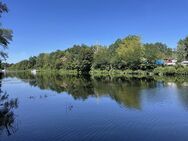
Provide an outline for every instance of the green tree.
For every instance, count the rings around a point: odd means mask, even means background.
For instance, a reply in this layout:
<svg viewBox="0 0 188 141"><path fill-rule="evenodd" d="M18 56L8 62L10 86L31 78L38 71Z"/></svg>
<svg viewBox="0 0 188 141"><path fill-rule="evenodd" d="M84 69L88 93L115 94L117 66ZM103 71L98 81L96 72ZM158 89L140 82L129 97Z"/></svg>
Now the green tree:
<svg viewBox="0 0 188 141"><path fill-rule="evenodd" d="M132 36L129 36L122 40L122 41L119 45L119 46L116 50L117 53L122 60L126 62L129 67L133 69L138 69L139 67L140 62L141 64L142 52L142 46L140 37L138 36L130 35Z"/></svg>
<svg viewBox="0 0 188 141"><path fill-rule="evenodd" d="M155 47L156 45L156 47L159 51L159 55L160 59L168 59L172 57L172 50L170 47L169 49L167 45L160 42L158 42L154 44Z"/></svg>
<svg viewBox="0 0 188 141"><path fill-rule="evenodd" d="M90 47L86 46L82 46L82 47L79 57L78 62L79 60L78 67L79 71L81 71L81 73L89 73L91 69L93 61L93 51Z"/></svg>
<svg viewBox="0 0 188 141"><path fill-rule="evenodd" d="M45 69L49 68L50 69L51 68L50 63L49 54L47 53L43 53L39 54L39 56L37 57L36 66L37 68L41 69Z"/></svg>
<svg viewBox="0 0 188 141"><path fill-rule="evenodd" d="M77 70L79 72L84 73L88 73L91 69L91 68L93 61L93 52L92 48L86 45L74 45L72 48L68 49L65 52L65 56L61 59L63 59L63 64L65 69L72 70Z"/></svg>
<svg viewBox="0 0 188 141"><path fill-rule="evenodd" d="M182 40L182 39L178 42L177 51L177 55L178 61L188 60L188 37L186 37L186 38Z"/></svg>
<svg viewBox="0 0 188 141"><path fill-rule="evenodd" d="M146 43L148 44L144 44L143 49L144 53L144 57L147 61L149 64L153 64L157 59L162 59L160 57L162 56L160 51L156 45L157 44L150 44Z"/></svg>
<svg viewBox="0 0 188 141"><path fill-rule="evenodd" d="M29 67L30 69L34 69L36 67L37 57L35 56L31 57L29 59Z"/></svg>
<svg viewBox="0 0 188 141"><path fill-rule="evenodd" d="M58 50L55 52L50 53L50 63L52 67L52 68L57 69L62 69L63 67L63 62L66 61L65 52L63 51Z"/></svg>
<svg viewBox="0 0 188 141"><path fill-rule="evenodd" d="M116 50L119 46L119 44L121 44L123 42L122 39L117 39L114 43L109 46L109 47L110 52L115 52Z"/></svg>
<svg viewBox="0 0 188 141"><path fill-rule="evenodd" d="M12 39L12 34L13 34L12 30L7 29L0 27L0 45L4 48L2 49L6 49L7 48L9 43ZM8 12L8 8L7 8L6 4L3 4L5 3L0 2L0 18L5 11L7 13ZM2 60L7 58L8 57L7 54L3 51L5 50L1 50L0 53L0 59Z"/></svg>
<svg viewBox="0 0 188 141"><path fill-rule="evenodd" d="M96 69L107 70L111 69L110 68L110 67L111 61L110 63L111 58L109 50L107 47L97 46L95 46L94 59L93 67Z"/></svg>

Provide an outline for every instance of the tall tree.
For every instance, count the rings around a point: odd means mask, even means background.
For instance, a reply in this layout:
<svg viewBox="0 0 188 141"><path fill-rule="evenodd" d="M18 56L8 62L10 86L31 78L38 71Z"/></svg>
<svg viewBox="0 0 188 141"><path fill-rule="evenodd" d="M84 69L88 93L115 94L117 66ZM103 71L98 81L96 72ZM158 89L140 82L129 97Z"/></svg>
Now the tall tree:
<svg viewBox="0 0 188 141"><path fill-rule="evenodd" d="M97 48L94 54L94 60L93 67L96 69L100 69L105 70L103 69L109 70L110 68L110 62L111 58L110 53L108 48L100 46L96 46L95 48Z"/></svg>
<svg viewBox="0 0 188 141"><path fill-rule="evenodd" d="M177 53L178 61L188 60L188 37L187 37L184 39L179 41L178 44L177 49Z"/></svg>
<svg viewBox="0 0 188 141"><path fill-rule="evenodd" d="M155 63L154 62L158 59L160 59L160 53L159 49L154 45L156 44L150 44L146 43L148 44L144 44L143 48L144 54L144 59L146 59L149 64Z"/></svg>
<svg viewBox="0 0 188 141"><path fill-rule="evenodd" d="M125 61L130 67L134 69L138 68L139 63L140 64L142 56L142 47L141 40L139 36L132 35L130 36L129 36L122 40L122 42L118 45L120 46L116 49L117 53L121 59Z"/></svg>
<svg viewBox="0 0 188 141"><path fill-rule="evenodd" d="M159 50L159 54L158 54L161 59L168 59L172 57L172 50L173 49L169 48L168 47L166 44L159 42L155 43L154 42L154 46Z"/></svg>

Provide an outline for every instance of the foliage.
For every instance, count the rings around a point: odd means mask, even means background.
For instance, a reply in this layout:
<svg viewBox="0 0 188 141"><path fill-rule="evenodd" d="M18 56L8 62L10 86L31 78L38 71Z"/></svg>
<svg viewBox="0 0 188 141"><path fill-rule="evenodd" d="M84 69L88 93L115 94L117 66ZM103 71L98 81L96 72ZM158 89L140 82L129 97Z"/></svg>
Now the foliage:
<svg viewBox="0 0 188 141"><path fill-rule="evenodd" d="M176 66L178 67L172 66L167 66L165 67L159 67L155 68L153 72L155 73L153 74L160 75L174 75L172 76L177 75L188 75L188 67Z"/></svg>
<svg viewBox="0 0 188 141"><path fill-rule="evenodd" d="M4 47L3 48L3 49L7 48L9 43L12 39L12 34L13 34L12 30L6 29L1 27L0 30L0 46ZM6 4L5 4L1 2L0 3L0 18L4 12L8 12L8 8L7 8ZM6 59L8 57L6 53L5 54L4 50L1 50L0 53L0 60Z"/></svg>
<svg viewBox="0 0 188 141"><path fill-rule="evenodd" d="M144 58L146 58L149 64L155 63L154 62L158 59L162 59L163 53L161 50L162 49L158 46L159 44L160 43L150 44L146 43L148 44L144 44L143 51L144 49Z"/></svg>
<svg viewBox="0 0 188 141"><path fill-rule="evenodd" d="M58 93L59 94L64 94L64 91L65 92L70 95L75 99L83 100L87 99L91 97L101 97L108 96L118 103L129 108L141 109L140 89L135 89L135 86L143 88L150 86L150 87L155 86L155 82L151 83L154 80L148 79L141 79L132 77L128 78L122 77L111 77L107 76L103 77L92 77L94 78L83 76L62 75L56 74L58 73L53 74L45 73L47 74L39 73L35 76L33 76L29 73L17 73L13 74L9 73L7 77L16 77L26 81L28 83L32 86L37 87L43 90L45 89L54 91ZM31 80L31 79L35 81L28 81L26 80Z"/></svg>
<svg viewBox="0 0 188 141"><path fill-rule="evenodd" d="M71 48L65 51L65 54L64 58L65 56L64 60L65 59L63 63L64 67L63 68L70 70L77 70L78 72L85 73L90 73L88 72L92 69L91 68L93 61L93 49L87 46L88 45L84 45L78 46L80 45L77 45L73 46L73 48Z"/></svg>
<svg viewBox="0 0 188 141"><path fill-rule="evenodd" d="M96 46L95 49L96 47L96 49L94 53L94 61L93 68L96 69L100 68L102 70L110 70L111 61L111 57L109 49L105 47Z"/></svg>
<svg viewBox="0 0 188 141"><path fill-rule="evenodd" d="M84 45L78 46L76 45L72 48L68 49L64 51L56 50L58 51L47 54L49 53L42 53L37 56L30 57L28 60L24 60L9 67L10 70L26 70L30 69L47 70L58 70L62 69L69 70L76 70L79 72L89 72L91 68L93 61L93 52L92 48L87 47L89 46Z"/></svg>
<svg viewBox="0 0 188 141"><path fill-rule="evenodd" d="M134 69L138 69L138 65L141 63L142 53L142 45L140 39L140 37L136 36L129 36L122 40L122 41L119 45L119 46L116 51L117 53L121 59L122 60L129 66L130 66L130 68Z"/></svg>
<svg viewBox="0 0 188 141"><path fill-rule="evenodd" d="M188 60L188 37L184 38L186 39L181 40L178 42L177 53L178 61L180 62L186 60Z"/></svg>
<svg viewBox="0 0 188 141"><path fill-rule="evenodd" d="M14 111L12 111L18 107L18 101L17 97L16 99L9 99L9 95L5 92L1 90L1 82L2 84L1 80L0 81L0 134L5 131L8 136L9 136L15 132L16 130L16 129L14 126L15 118ZM3 77L1 76L0 76L0 79Z"/></svg>
<svg viewBox="0 0 188 141"><path fill-rule="evenodd" d="M167 45L159 42L158 42L153 45L157 48L158 48L159 52L158 57L161 59L170 59L172 56L172 48L167 47Z"/></svg>
<svg viewBox="0 0 188 141"><path fill-rule="evenodd" d="M104 46L96 45L92 46L82 45L75 45L71 48L64 51L58 50L54 52L50 53L42 53L37 56L30 57L28 60L24 60L9 67L10 70L28 70L32 69L43 70L61 70L61 72L71 72L71 71L84 74L89 72L93 69L106 72L110 71L110 73L121 71L130 70L141 70L148 71L152 70L156 67L155 62L156 59L161 59L170 58L171 54L172 54L172 50L168 48L165 44L161 43L147 44L142 44L139 36L131 35L123 39L119 39L112 44L108 46Z"/></svg>

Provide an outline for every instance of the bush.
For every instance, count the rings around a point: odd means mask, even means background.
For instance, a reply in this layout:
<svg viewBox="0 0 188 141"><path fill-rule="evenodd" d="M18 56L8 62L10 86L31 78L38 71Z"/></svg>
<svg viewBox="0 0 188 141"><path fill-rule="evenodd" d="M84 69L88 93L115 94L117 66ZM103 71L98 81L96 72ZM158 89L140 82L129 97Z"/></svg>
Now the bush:
<svg viewBox="0 0 188 141"><path fill-rule="evenodd" d="M177 68L177 74L182 75L188 75L188 67L179 67L181 68Z"/></svg>
<svg viewBox="0 0 188 141"><path fill-rule="evenodd" d="M165 67L158 67L154 69L153 73L156 75L188 75L188 67L184 67L180 66L176 67L172 66L167 66Z"/></svg>
<svg viewBox="0 0 188 141"><path fill-rule="evenodd" d="M159 67L155 68L153 72L155 73L153 74L160 75L175 75L176 73L177 72L175 67Z"/></svg>

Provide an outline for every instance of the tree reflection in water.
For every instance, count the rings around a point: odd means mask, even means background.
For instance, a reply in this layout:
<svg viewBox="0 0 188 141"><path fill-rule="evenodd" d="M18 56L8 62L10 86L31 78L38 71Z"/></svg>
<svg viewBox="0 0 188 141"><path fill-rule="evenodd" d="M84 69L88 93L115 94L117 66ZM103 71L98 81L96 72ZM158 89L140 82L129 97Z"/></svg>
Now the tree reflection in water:
<svg viewBox="0 0 188 141"><path fill-rule="evenodd" d="M4 132L9 136L13 134L17 131L17 127L15 125L15 118L14 109L17 108L18 108L18 99L9 99L9 95L5 92L1 90L1 84L2 86L1 79L0 77L0 134L3 134Z"/></svg>
<svg viewBox="0 0 188 141"><path fill-rule="evenodd" d="M19 73L15 74L11 74L7 77L16 77L28 83L32 86L38 87L43 90L43 89L52 90L58 93L62 93L65 92L70 95L75 99L85 100L89 97L99 97L106 96L110 97L118 103L128 108L141 109L141 94L142 90L149 89L159 88L168 86L169 82L173 83L177 85L177 87L181 87L182 84L187 84L188 78L182 77L139 77L112 77L108 76L102 77L94 77L86 76L88 77L78 76L64 75L44 73L38 73L37 75L33 75L30 73ZM182 99L187 101L187 95L183 95L179 94ZM152 92L152 97L161 97L165 95L160 95L156 96L156 94ZM149 97L150 95L146 95ZM187 88L184 89L187 90Z"/></svg>
<svg viewBox="0 0 188 141"><path fill-rule="evenodd" d="M156 83L153 78L130 78L120 77L116 78L106 77L96 77L92 78L89 76L73 76L69 75L49 74L45 73L47 74L40 73L35 76L33 76L29 73L19 73L15 75L12 74L12 77L16 77L23 80L25 83L27 80L31 80L27 82L32 86L35 86L40 88L41 89L48 89L58 92L56 93L61 93L65 92L70 95L75 99L78 99L85 100L89 97L97 97L108 96L120 104L128 108L133 108L140 109L141 107L140 105L141 101L140 92L142 88L151 88L156 87Z"/></svg>

